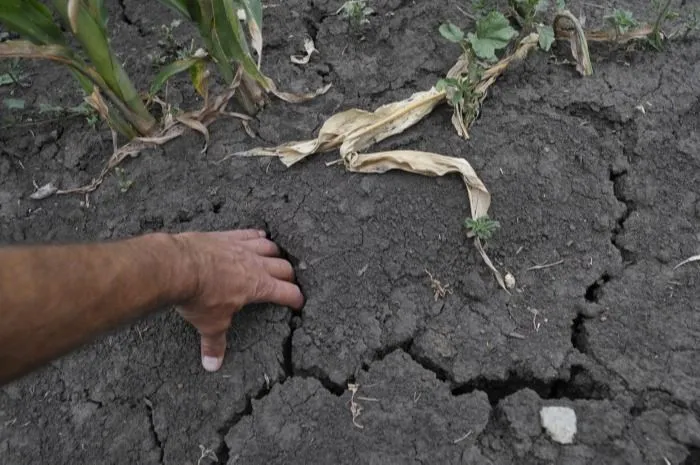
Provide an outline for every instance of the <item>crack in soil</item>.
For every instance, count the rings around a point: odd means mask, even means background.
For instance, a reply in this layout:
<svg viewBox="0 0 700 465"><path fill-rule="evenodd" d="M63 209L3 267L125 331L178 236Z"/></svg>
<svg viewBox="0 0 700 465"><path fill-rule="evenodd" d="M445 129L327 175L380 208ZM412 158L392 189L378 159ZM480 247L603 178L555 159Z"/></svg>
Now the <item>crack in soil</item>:
<svg viewBox="0 0 700 465"><path fill-rule="evenodd" d="M246 395L246 404L243 410L236 413L223 424L217 431L220 438L220 444L215 451L216 456L220 465L226 465L229 460L230 454L230 450L226 442L225 437L236 424L244 417L252 414L252 399L260 400L270 392L271 388L266 383L254 396Z"/></svg>
<svg viewBox="0 0 700 465"><path fill-rule="evenodd" d="M587 330L585 326L585 316L579 313L573 320L571 328L571 340L572 346L582 354L589 354L589 342Z"/></svg>
<svg viewBox="0 0 700 465"><path fill-rule="evenodd" d="M689 446L691 447L687 447L689 454L686 459L681 465L696 465L700 463L700 448Z"/></svg>
<svg viewBox="0 0 700 465"><path fill-rule="evenodd" d="M529 373L510 370L507 379L487 379L481 376L460 386L455 387L452 391L453 395L458 396L471 393L475 391L482 391L486 393L492 406L496 406L504 398L524 389L529 389L535 392L543 399L598 400L607 399L611 396L609 386L595 381L586 368L579 365L572 365L568 379L559 379L547 382L534 377Z"/></svg>
<svg viewBox="0 0 700 465"><path fill-rule="evenodd" d="M156 430L154 420L154 408L152 402L147 398L143 398L146 406L149 422L149 430L151 433L153 439L158 447L160 451L159 458L159 463L162 464L164 463L164 445L159 436Z"/></svg>
<svg viewBox="0 0 700 465"><path fill-rule="evenodd" d="M586 301L593 303L597 303L602 295L603 287L612 279L609 273L605 272L595 282L588 286L584 295Z"/></svg>
<svg viewBox="0 0 700 465"><path fill-rule="evenodd" d="M616 199L624 205L625 209L617 219L611 235L611 242L616 249L620 252L623 262L624 267L628 267L636 262L636 257L634 253L623 246L618 238L624 230L625 223L636 208L633 201L629 199L624 195L623 188L623 184L628 172L626 169L616 174L612 169L610 172L610 180L613 184L613 191Z"/></svg>
<svg viewBox="0 0 700 465"><path fill-rule="evenodd" d="M129 16L126 11L127 11L125 3L125 0L118 0L118 4L121 10L121 14L120 17L123 22L128 25L136 28L138 32L140 37L144 37L148 34L142 29L142 26L136 22L133 21Z"/></svg>
<svg viewBox="0 0 700 465"><path fill-rule="evenodd" d="M551 381L543 381L528 374L511 371L505 380L491 380L483 377L479 377L467 383L452 387L451 391L454 396L458 396L471 393L475 391L482 391L486 393L492 406L496 405L502 399L523 389L530 389L536 392L542 399L570 399L597 400L610 399L612 396L610 387L595 380L587 369L580 365L572 365L567 379L558 379ZM396 350L401 350L408 354L413 360L426 370L434 373L437 379L454 385L446 370L440 367L430 360L417 354L413 347L414 337L398 344L392 345L377 351L371 362L362 364L363 371L368 371L371 364L382 360L388 355ZM574 326L579 326L577 320L574 320Z"/></svg>

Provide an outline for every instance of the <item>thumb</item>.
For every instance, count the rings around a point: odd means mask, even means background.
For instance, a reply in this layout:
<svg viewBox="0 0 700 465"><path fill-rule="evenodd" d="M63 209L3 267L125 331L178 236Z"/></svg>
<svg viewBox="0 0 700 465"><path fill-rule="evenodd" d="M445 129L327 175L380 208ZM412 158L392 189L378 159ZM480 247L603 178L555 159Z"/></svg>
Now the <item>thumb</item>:
<svg viewBox="0 0 700 465"><path fill-rule="evenodd" d="M223 362L226 349L226 330L211 334L201 334L201 362L204 369L210 372L218 371Z"/></svg>

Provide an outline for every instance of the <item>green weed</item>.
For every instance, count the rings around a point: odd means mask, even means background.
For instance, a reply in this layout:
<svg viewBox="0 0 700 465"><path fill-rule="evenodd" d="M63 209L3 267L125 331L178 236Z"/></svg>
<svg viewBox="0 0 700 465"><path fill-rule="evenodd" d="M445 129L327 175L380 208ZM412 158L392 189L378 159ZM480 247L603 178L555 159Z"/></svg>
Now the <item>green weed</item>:
<svg viewBox="0 0 700 465"><path fill-rule="evenodd" d="M496 230L500 228L500 224L498 221L492 220L487 216L483 216L475 219L469 218L465 220L465 225L471 234L472 234L482 241L486 241L491 239L496 231Z"/></svg>
<svg viewBox="0 0 700 465"><path fill-rule="evenodd" d="M491 11L484 17L477 20L476 25L476 30L465 35L462 29L450 22L442 24L439 29L440 34L446 39L460 45L467 56L474 56L480 59L492 62L497 59L496 52L507 47L511 41L517 34L503 14L497 11Z"/></svg>
<svg viewBox="0 0 700 465"><path fill-rule="evenodd" d="M336 13L336 14L340 14L348 20L353 27L359 27L369 23L369 16L374 14L374 9L368 6L366 0L349 0L344 3Z"/></svg>
<svg viewBox="0 0 700 465"><path fill-rule="evenodd" d="M612 14L604 17L605 21L612 27L613 27L618 35L624 34L631 29L639 26L639 24L634 17L632 12L625 10L615 9Z"/></svg>
<svg viewBox="0 0 700 465"><path fill-rule="evenodd" d="M7 85L16 85L20 87L28 87L31 85L28 81L29 75L25 73L22 67L22 64L19 58L15 58L7 60L7 64L0 73L0 86Z"/></svg>

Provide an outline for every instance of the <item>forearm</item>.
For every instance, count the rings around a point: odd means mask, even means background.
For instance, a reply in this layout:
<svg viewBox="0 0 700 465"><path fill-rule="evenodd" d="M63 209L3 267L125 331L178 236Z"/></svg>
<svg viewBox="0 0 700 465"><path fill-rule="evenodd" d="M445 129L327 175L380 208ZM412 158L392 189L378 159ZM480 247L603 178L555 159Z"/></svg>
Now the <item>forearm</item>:
<svg viewBox="0 0 700 465"><path fill-rule="evenodd" d="M23 374L35 367L84 343L105 331L163 306L180 302L194 294L197 284L190 270L188 258L172 235L154 234L129 240L102 244L5 248L0 248L0 384Z"/></svg>

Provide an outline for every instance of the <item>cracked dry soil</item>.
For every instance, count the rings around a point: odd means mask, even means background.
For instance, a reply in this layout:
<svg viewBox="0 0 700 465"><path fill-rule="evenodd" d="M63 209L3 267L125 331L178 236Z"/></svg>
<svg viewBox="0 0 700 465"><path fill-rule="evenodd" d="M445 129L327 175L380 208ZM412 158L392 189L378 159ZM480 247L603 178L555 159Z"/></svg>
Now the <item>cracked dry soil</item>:
<svg viewBox="0 0 700 465"><path fill-rule="evenodd" d="M76 196L29 201L33 181L72 185L87 182L109 155L109 134L90 130L81 119L12 125L0 131L0 242L10 244L119 238L152 231L207 230L251 226L267 228L292 259L308 301L300 315L272 306L250 307L235 317L226 363L217 375L200 369L196 334L170 311L115 332L0 391L0 462L10 464L57 464L128 463L197 464L203 447L215 452L200 463L246 463L691 464L700 463L700 274L694 265L672 271L675 264L700 250L700 47L696 39L677 43L660 52L593 47L595 76L582 80L565 60L568 44L559 44L551 55L538 53L508 71L492 89L468 143L459 139L450 125L450 109L442 107L415 128L382 144L382 148L412 148L468 158L494 196L492 214L503 226L490 245L491 258L516 276L519 289L510 296L498 289L460 226L468 211L466 196L458 178L432 179L401 173L362 176L324 165L336 155L320 156L287 170L274 160L238 159L216 164L226 154L256 145L310 137L331 113L353 107L369 109L429 87L449 68L459 51L441 40L436 29L447 17L462 21L461 2L389 0L373 2L377 12L359 39L335 13L340 1L294 0L266 8L265 70L287 91L310 90L332 81L330 93L306 104L290 105L274 100L259 116L256 129L262 140L252 141L234 120L216 122L208 155L200 155L201 139L191 134L123 165L134 185L124 194L113 176L83 205ZM154 74L147 54L158 52L159 27L174 18L156 2L111 2L114 42L142 89ZM80 101L67 74L33 62L33 87L17 91L29 108L45 101L70 107ZM571 406L578 414L578 432L572 446L553 443L540 427L538 412L545 405ZM289 56L300 51L305 34L312 35L320 52L304 68L289 63ZM196 105L185 81L175 80L168 97L183 107ZM568 2L592 22L599 21L606 5ZM450 287L453 293L435 302L425 269ZM355 399L363 410L353 426L347 382L361 385ZM650 16L643 6L617 1L642 17ZM183 24L178 31L185 44L194 33ZM562 261L559 265L533 270L529 267Z"/></svg>

